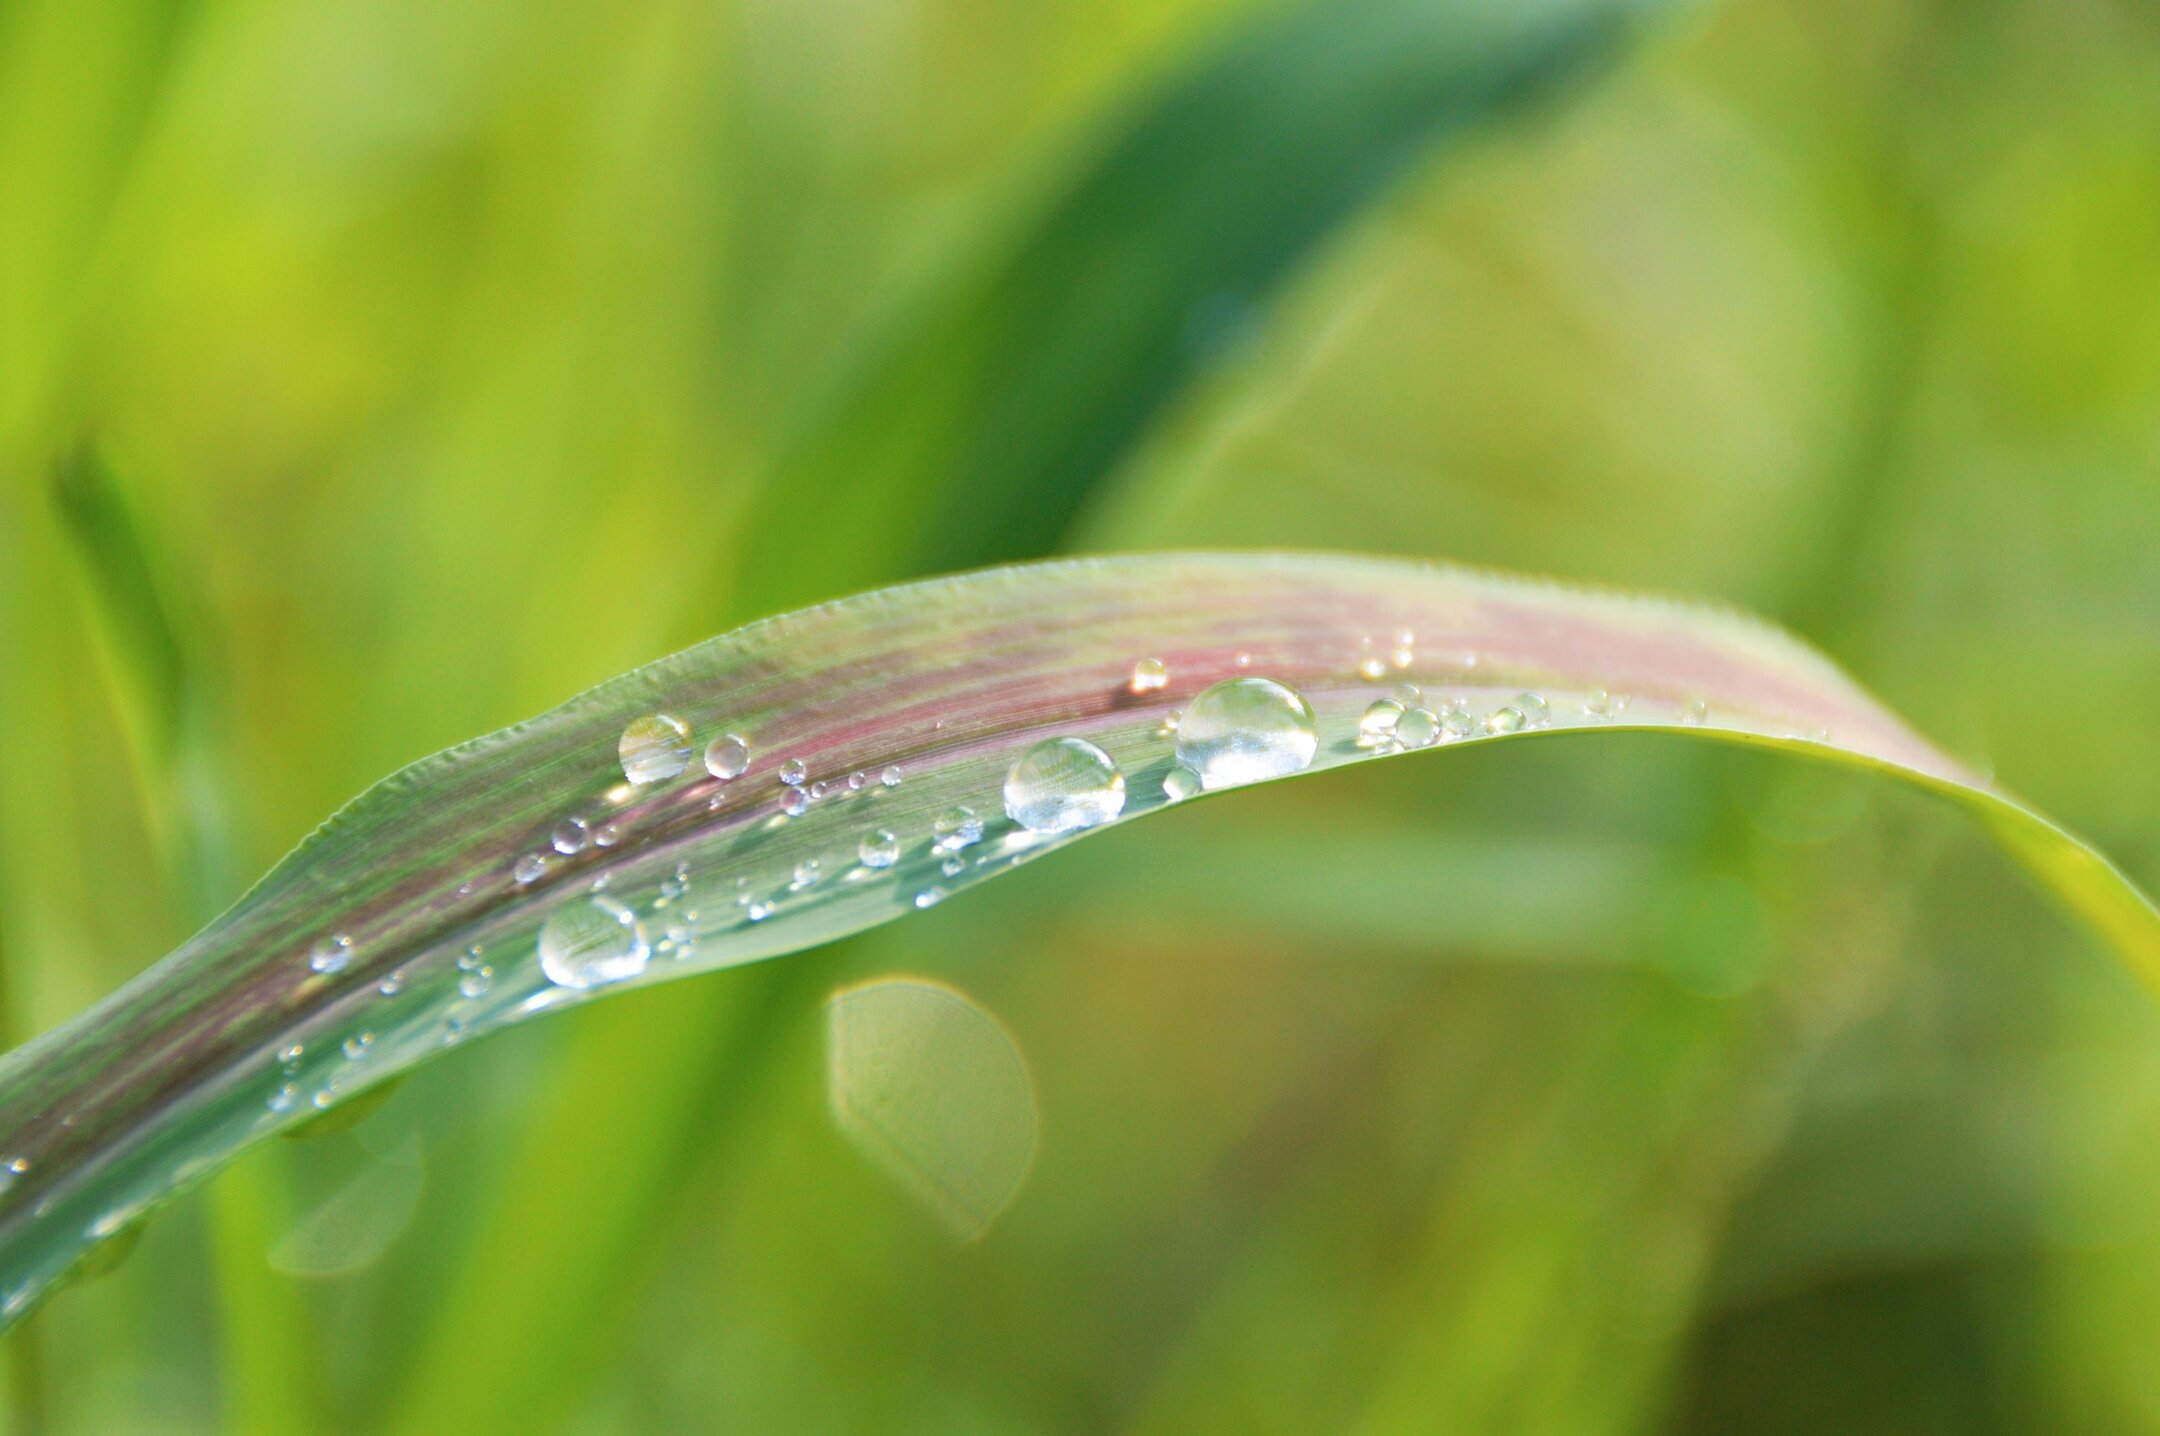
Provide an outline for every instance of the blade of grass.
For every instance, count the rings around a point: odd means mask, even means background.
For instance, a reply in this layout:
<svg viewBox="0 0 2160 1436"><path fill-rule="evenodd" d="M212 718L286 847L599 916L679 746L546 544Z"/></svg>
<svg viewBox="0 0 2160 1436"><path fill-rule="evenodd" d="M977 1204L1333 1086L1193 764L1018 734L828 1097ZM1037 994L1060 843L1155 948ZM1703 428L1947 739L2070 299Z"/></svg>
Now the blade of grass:
<svg viewBox="0 0 2160 1436"><path fill-rule="evenodd" d="M76 551L123 729L127 731L146 822L171 901L190 926L208 922L236 890L234 853L215 732L217 706L201 643L187 638L180 611L200 611L171 597L177 578L100 451L86 442L57 468L54 507ZM319 1427L319 1374L311 1314L294 1286L269 1270L261 1252L269 1214L283 1210L284 1169L273 1151L234 1170L210 1192L211 1232L221 1299L228 1429L265 1436L296 1436Z"/></svg>
<svg viewBox="0 0 2160 1436"><path fill-rule="evenodd" d="M2160 912L2108 861L1997 787L1934 750L1811 650L1761 624L1700 608L1407 563L1337 555L1157 555L1022 566L889 589L762 622L616 679L548 714L411 766L353 802L182 949L92 1012L0 1061L0 1141L21 1168L0 1212L0 1266L15 1314L90 1248L241 1149L470 1035L617 990L799 950L900 916L1085 834L1025 827L999 810L1007 767L1040 740L1077 737L1105 749L1127 775L1122 820L1161 809L1176 747L1168 716L1211 684L1262 677L1301 690L1316 719L1308 772L1376 757L1358 738L1364 708L1404 678L1486 720L1480 737L1552 738L1634 728L1696 735L1881 769L1974 810L2059 900L2090 923L2149 982L2160 974ZM677 715L696 745L738 730L754 745L749 771L734 780L688 771L642 785L623 783L616 739L654 712ZM534 951L548 918L597 912L622 925L614 949L651 960L604 985L552 981ZM962 805L982 824L973 844L934 841ZM1376 672L1369 642L1402 630L1419 637ZM550 852L551 835L577 817L594 839L573 853ZM1166 682L1133 692L1135 658L1165 659ZM478 963L493 967L483 991L464 981ZM885 831L899 839L896 860L880 862Z"/></svg>

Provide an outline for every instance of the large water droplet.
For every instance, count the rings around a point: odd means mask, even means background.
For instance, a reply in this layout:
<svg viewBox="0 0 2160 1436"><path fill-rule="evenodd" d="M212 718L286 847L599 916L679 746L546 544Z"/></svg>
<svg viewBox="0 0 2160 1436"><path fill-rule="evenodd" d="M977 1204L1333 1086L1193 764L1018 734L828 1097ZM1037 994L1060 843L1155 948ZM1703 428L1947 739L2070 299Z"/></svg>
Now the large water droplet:
<svg viewBox="0 0 2160 1436"><path fill-rule="evenodd" d="M1298 772L1310 764L1317 749L1317 731L1312 709L1294 689L1265 678L1243 677L1222 681L1200 692L1184 710L1175 748L1180 763L1196 772L1207 790L1224 788Z"/></svg>
<svg viewBox="0 0 2160 1436"><path fill-rule="evenodd" d="M874 869L889 868L897 862L900 852L900 841L891 830L878 829L864 835L858 845L858 857L863 866Z"/></svg>
<svg viewBox="0 0 2160 1436"><path fill-rule="evenodd" d="M640 716L627 724L618 742L618 754L626 777L632 784L644 784L676 777L688 767L692 754L689 727L681 720L665 713Z"/></svg>
<svg viewBox="0 0 2160 1436"><path fill-rule="evenodd" d="M549 980L562 987L586 989L635 977L648 965L650 949L646 933L633 912L609 898L596 896L559 908L542 924L537 941L540 965Z"/></svg>
<svg viewBox="0 0 2160 1436"><path fill-rule="evenodd" d="M749 749L746 739L731 733L715 739L706 748L704 759L707 770L714 777L727 780L742 776L749 764Z"/></svg>
<svg viewBox="0 0 2160 1436"><path fill-rule="evenodd" d="M1118 816L1126 802L1125 778L1109 755L1094 744L1075 737L1061 737L1037 743L1010 767L1003 789L1004 809L1013 820L1031 831L1047 833L1074 831L1102 824Z"/></svg>
<svg viewBox="0 0 2160 1436"><path fill-rule="evenodd" d="M329 935L319 939L312 947L309 954L309 967L317 973L334 974L343 971L351 961L352 939L341 933Z"/></svg>

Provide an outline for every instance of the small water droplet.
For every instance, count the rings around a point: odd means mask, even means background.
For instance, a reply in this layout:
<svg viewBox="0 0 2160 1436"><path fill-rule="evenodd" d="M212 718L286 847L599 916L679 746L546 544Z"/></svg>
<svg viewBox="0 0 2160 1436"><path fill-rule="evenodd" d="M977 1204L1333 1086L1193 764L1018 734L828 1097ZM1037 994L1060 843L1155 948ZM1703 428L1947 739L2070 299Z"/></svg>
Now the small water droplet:
<svg viewBox="0 0 2160 1436"><path fill-rule="evenodd" d="M454 1045L464 1037L469 1030L469 1022L465 1017L453 1016L446 1019L442 1041L444 1046Z"/></svg>
<svg viewBox="0 0 2160 1436"><path fill-rule="evenodd" d="M309 952L309 966L315 972L325 974L335 974L343 971L350 963L353 943L348 935L340 933L319 938Z"/></svg>
<svg viewBox="0 0 2160 1436"><path fill-rule="evenodd" d="M277 1055L280 1062L288 1066L298 1063L304 1054L305 1049L303 1043L294 1042L286 1045L280 1049Z"/></svg>
<svg viewBox="0 0 2160 1436"><path fill-rule="evenodd" d="M1441 729L1439 716L1424 707L1414 707L1404 713L1395 725L1394 734L1395 740L1406 749L1420 749L1431 746L1438 740Z"/></svg>
<svg viewBox="0 0 2160 1436"><path fill-rule="evenodd" d="M943 888L933 885L917 893L913 900L914 906L919 909L926 909L942 902L947 895Z"/></svg>
<svg viewBox="0 0 2160 1436"><path fill-rule="evenodd" d="M885 829L877 829L863 836L858 845L858 857L863 866L873 869L889 868L897 861L900 853L900 841L894 833Z"/></svg>
<svg viewBox="0 0 2160 1436"><path fill-rule="evenodd" d="M964 871L967 865L967 860L962 856L955 854L944 859L940 866L944 875L948 877L957 877Z"/></svg>
<svg viewBox="0 0 2160 1436"><path fill-rule="evenodd" d="M394 996L403 989L405 978L402 971L394 971L382 979L378 986L378 991L384 996Z"/></svg>
<svg viewBox="0 0 2160 1436"><path fill-rule="evenodd" d="M359 1061L365 1059L371 1050L374 1039L372 1033L363 1031L346 1038L341 1045L344 1056L350 1061Z"/></svg>
<svg viewBox="0 0 2160 1436"><path fill-rule="evenodd" d="M1317 749L1317 731L1312 709L1294 689L1264 678L1244 677L1222 681L1203 691L1187 706L1176 744L1178 761L1198 774L1205 789L1218 789L1298 772L1310 764Z"/></svg>
<svg viewBox="0 0 2160 1436"><path fill-rule="evenodd" d="M705 749L704 760L708 772L715 778L730 780L742 775L749 766L749 749L747 741L739 735L730 733L713 740Z"/></svg>
<svg viewBox="0 0 2160 1436"><path fill-rule="evenodd" d="M1521 711L1528 725L1534 727L1546 726L1550 723L1552 714L1549 703L1539 694L1525 691L1516 698L1514 706Z"/></svg>
<svg viewBox="0 0 2160 1436"><path fill-rule="evenodd" d="M1682 722L1691 725L1701 725L1707 721L1709 711L1707 703L1699 698L1689 700L1683 711Z"/></svg>
<svg viewBox="0 0 2160 1436"><path fill-rule="evenodd" d="M1060 737L1036 743L1010 767L1002 790L1007 816L1032 832L1055 833L1081 830L1113 820L1122 812L1126 797L1126 781L1111 756L1094 744L1075 737Z"/></svg>
<svg viewBox="0 0 2160 1436"><path fill-rule="evenodd" d="M880 775L879 781L885 788L896 788L901 785L903 778L902 770L896 765L890 765L883 769Z"/></svg>
<svg viewBox="0 0 2160 1436"><path fill-rule="evenodd" d="M478 967L482 961L482 950L477 944L468 947L466 951L460 954L455 961L456 967L462 971L470 971Z"/></svg>
<svg viewBox="0 0 2160 1436"><path fill-rule="evenodd" d="M809 784L807 791L813 801L824 800L832 790L830 785L824 779Z"/></svg>
<svg viewBox="0 0 2160 1436"><path fill-rule="evenodd" d="M551 845L557 852L566 856L574 855L585 850L589 840L588 826L584 820L574 816L565 819L554 828L551 834Z"/></svg>
<svg viewBox="0 0 2160 1436"><path fill-rule="evenodd" d="M867 786L867 775L859 770L850 774L847 779L847 787L852 793L861 791Z"/></svg>
<svg viewBox="0 0 2160 1436"><path fill-rule="evenodd" d="M1602 719L1608 718L1613 711L1611 695L1605 689L1593 689L1584 697L1583 704L1585 713L1593 718Z"/></svg>
<svg viewBox="0 0 2160 1436"><path fill-rule="evenodd" d="M1417 684L1404 682L1398 684L1390 691L1389 698L1400 707L1406 709L1423 705L1423 692Z"/></svg>
<svg viewBox="0 0 2160 1436"><path fill-rule="evenodd" d="M745 915L750 922L761 922L770 916L774 910L774 905L769 901L761 899L754 899L745 906Z"/></svg>
<svg viewBox="0 0 2160 1436"><path fill-rule="evenodd" d="M461 975L457 984L460 995L467 999L477 999L486 995L492 986L493 971L490 967L483 965Z"/></svg>
<svg viewBox="0 0 2160 1436"><path fill-rule="evenodd" d="M538 880L546 872L546 863L544 858L538 854L525 854L518 858L513 866L513 878L520 885L528 885Z"/></svg>
<svg viewBox="0 0 2160 1436"><path fill-rule="evenodd" d="M289 1082L278 1086L270 1095L265 1104L269 1111L282 1114L291 1111L298 1105L300 1094L297 1085Z"/></svg>
<svg viewBox="0 0 2160 1436"><path fill-rule="evenodd" d="M1359 745L1369 747L1381 746L1394 741L1396 727L1407 706L1391 698L1377 700L1367 707L1359 722Z"/></svg>
<svg viewBox="0 0 2160 1436"><path fill-rule="evenodd" d="M779 771L780 781L790 786L798 786L805 782L807 775L807 766L803 759L791 758L783 763Z"/></svg>
<svg viewBox="0 0 2160 1436"><path fill-rule="evenodd" d="M957 851L981 841L984 833L984 823L973 810L964 806L955 806L940 814L933 822L933 851L940 853Z"/></svg>
<svg viewBox="0 0 2160 1436"><path fill-rule="evenodd" d="M1441 731L1442 741L1453 741L1472 736L1476 732L1477 724L1468 711L1459 706L1452 706L1441 714Z"/></svg>
<svg viewBox="0 0 2160 1436"><path fill-rule="evenodd" d="M317 1090L311 1097L311 1105L318 1110L326 1110L336 1102L336 1092L331 1088L326 1086Z"/></svg>
<svg viewBox="0 0 2160 1436"><path fill-rule="evenodd" d="M595 846L603 848L612 847L620 841L621 831L618 824L611 822L602 824L593 834L593 842Z"/></svg>
<svg viewBox="0 0 2160 1436"><path fill-rule="evenodd" d="M1241 669L1249 668L1253 661L1251 653L1240 651L1234 657L1234 665Z"/></svg>
<svg viewBox="0 0 2160 1436"><path fill-rule="evenodd" d="M780 805L783 812L790 817L799 817L806 813L810 805L809 795L799 788L791 788L783 794Z"/></svg>
<svg viewBox="0 0 2160 1436"><path fill-rule="evenodd" d="M819 859L812 857L799 861L794 868L791 886L794 890L800 890L816 884L822 876L822 866Z"/></svg>
<svg viewBox="0 0 2160 1436"><path fill-rule="evenodd" d="M1521 711L1511 706L1505 706L1496 710L1485 719L1484 726L1486 731L1491 734L1503 734L1519 732L1525 727L1525 719Z"/></svg>
<svg viewBox="0 0 2160 1436"><path fill-rule="evenodd" d="M567 904L550 915L540 929L537 944L541 968L551 982L566 988L583 989L633 978L644 970L651 956L647 935L633 912L610 898L595 896Z"/></svg>
<svg viewBox="0 0 2160 1436"><path fill-rule="evenodd" d="M1167 712L1158 725L1156 731L1159 736L1172 737L1178 732L1182 718L1181 710L1174 709Z"/></svg>
<svg viewBox="0 0 2160 1436"><path fill-rule="evenodd" d="M671 715L659 713L638 717L627 724L618 742L618 755L626 778L633 784L647 784L675 777L684 771L691 761L692 749L688 725Z"/></svg>
<svg viewBox="0 0 2160 1436"><path fill-rule="evenodd" d="M1128 686L1131 693L1138 695L1159 690L1167 685L1169 677L1168 667L1161 658L1147 657L1136 661L1133 666Z"/></svg>
<svg viewBox="0 0 2160 1436"><path fill-rule="evenodd" d="M1190 769L1180 765L1172 767L1163 779L1162 787L1165 798L1172 803L1192 797L1202 790L1199 776Z"/></svg>

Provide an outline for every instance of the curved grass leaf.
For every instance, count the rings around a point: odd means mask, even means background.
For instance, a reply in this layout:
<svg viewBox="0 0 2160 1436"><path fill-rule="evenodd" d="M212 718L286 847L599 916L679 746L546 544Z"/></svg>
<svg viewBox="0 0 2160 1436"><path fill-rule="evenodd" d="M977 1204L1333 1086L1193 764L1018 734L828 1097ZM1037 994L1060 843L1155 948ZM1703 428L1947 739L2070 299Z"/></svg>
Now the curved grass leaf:
<svg viewBox="0 0 2160 1436"><path fill-rule="evenodd" d="M411 765L346 806L205 931L85 1016L0 1060L0 1303L13 1316L90 1249L257 1138L292 1126L473 1035L608 992L800 950L917 910L1084 834L1037 831L1012 820L1002 795L1013 763L1048 738L1080 738L1109 754L1125 784L1119 822L1169 806L1177 758L1174 712L1216 682L1260 677L1296 688L1315 714L1314 772L1400 750L1360 734L1366 707L1407 681L1468 733L1434 743L1664 728L1884 769L1972 808L2013 855L2147 978L2160 974L2160 913L2117 869L2076 838L1929 745L1813 651L1761 623L1696 607L1403 562L1330 555L1161 555L1025 565L886 589L753 624L602 685L550 713ZM747 741L747 767L716 777L697 756L732 733ZM649 779L654 740L681 770Z"/></svg>

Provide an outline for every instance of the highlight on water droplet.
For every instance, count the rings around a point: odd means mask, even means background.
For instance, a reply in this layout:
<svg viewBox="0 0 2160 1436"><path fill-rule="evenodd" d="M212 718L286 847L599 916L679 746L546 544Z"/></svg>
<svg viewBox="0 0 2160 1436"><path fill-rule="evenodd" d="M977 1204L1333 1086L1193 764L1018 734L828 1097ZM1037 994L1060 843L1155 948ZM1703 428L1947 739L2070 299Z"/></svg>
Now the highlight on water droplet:
<svg viewBox="0 0 2160 1436"><path fill-rule="evenodd" d="M346 934L338 933L321 937L311 948L308 959L311 970L328 975L343 971L350 964L353 940Z"/></svg>
<svg viewBox="0 0 2160 1436"><path fill-rule="evenodd" d="M897 862L900 854L900 843L896 834L887 829L877 829L863 835L858 844L858 859L864 867L874 869L889 868Z"/></svg>
<svg viewBox="0 0 2160 1436"><path fill-rule="evenodd" d="M919 909L927 909L943 901L947 894L943 888L933 885L918 892L913 899L914 906Z"/></svg>
<svg viewBox="0 0 2160 1436"><path fill-rule="evenodd" d="M1001 1022L966 994L944 984L913 977L886 977L835 992L826 1002L828 1098L835 1123L856 1149L931 1213L958 1240L981 1237L1018 1194L1031 1167L1038 1141L1039 1119L1033 1080L1018 1044Z"/></svg>
<svg viewBox="0 0 2160 1436"><path fill-rule="evenodd" d="M750 757L747 740L736 734L730 733L714 739L705 749L704 760L708 772L715 778L731 780L742 775L748 769Z"/></svg>
<svg viewBox="0 0 2160 1436"><path fill-rule="evenodd" d="M589 840L588 824L582 819L574 816L565 819L554 828L550 837L551 846L559 853L567 856L579 854L587 847Z"/></svg>
<svg viewBox="0 0 2160 1436"><path fill-rule="evenodd" d="M1008 817L1028 830L1043 833L1077 831L1108 822L1122 813L1127 794L1124 776L1110 756L1095 744L1073 736L1039 741L1010 766L1003 788L1003 801Z"/></svg>
<svg viewBox="0 0 2160 1436"><path fill-rule="evenodd" d="M682 720L664 713L639 716L627 724L618 742L618 755L626 778L633 784L647 784L675 777L688 768L692 753L689 727Z"/></svg>
<svg viewBox="0 0 2160 1436"><path fill-rule="evenodd" d="M1127 689L1134 695L1157 691L1167 686L1169 676L1167 664L1161 658L1147 657L1134 662Z"/></svg>
<svg viewBox="0 0 2160 1436"><path fill-rule="evenodd" d="M1198 774L1204 788L1214 790L1285 775L1307 768L1317 751L1317 729L1312 709L1294 689L1262 677L1240 677L1222 681L1200 692L1185 709L1176 742L1178 761Z"/></svg>
<svg viewBox="0 0 2160 1436"><path fill-rule="evenodd" d="M643 972L649 962L650 948L645 929L631 910L608 897L594 896L571 902L551 913L539 930L537 948L541 968L549 980L558 986L581 990L626 980Z"/></svg>

